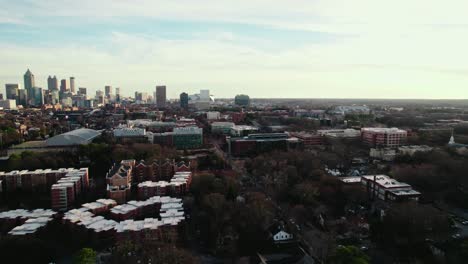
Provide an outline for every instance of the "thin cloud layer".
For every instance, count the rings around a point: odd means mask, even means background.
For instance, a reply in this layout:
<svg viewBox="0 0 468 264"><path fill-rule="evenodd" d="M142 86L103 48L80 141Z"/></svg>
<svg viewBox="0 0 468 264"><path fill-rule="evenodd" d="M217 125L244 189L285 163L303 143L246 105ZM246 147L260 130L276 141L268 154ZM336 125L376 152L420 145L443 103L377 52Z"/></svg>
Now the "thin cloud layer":
<svg viewBox="0 0 468 264"><path fill-rule="evenodd" d="M39 84L44 86L46 77L51 74L65 78L72 75L76 76L78 85L97 90L107 84L121 87L124 93L130 95L136 90L151 92L156 84L164 83L168 86L169 96L175 97L182 91L193 92L207 87L218 97L231 97L237 93L247 93L254 97L369 97L406 98L466 98L468 82L468 54L464 51L468 45L468 18L464 11L468 9L467 1L375 1L367 0L345 1L330 0L324 1L269 1L263 0L241 1L106 1L0 1L2 7L0 25L0 57L6 67L0 68L0 81L21 83L22 75L28 66L37 76Z"/></svg>

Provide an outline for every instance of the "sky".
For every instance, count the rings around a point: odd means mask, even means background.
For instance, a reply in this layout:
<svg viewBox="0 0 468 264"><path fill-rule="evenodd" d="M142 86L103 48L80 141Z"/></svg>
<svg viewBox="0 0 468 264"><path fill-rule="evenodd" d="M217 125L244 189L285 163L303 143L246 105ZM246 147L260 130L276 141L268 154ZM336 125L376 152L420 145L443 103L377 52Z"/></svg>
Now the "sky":
<svg viewBox="0 0 468 264"><path fill-rule="evenodd" d="M195 93L202 89L209 89L216 98L230 98L242 93L255 98L395 98L468 99L468 1L460 0L203 0L0 0L0 85L7 83L19 83L23 86L23 75L28 68L36 75L36 85L46 88L48 75L55 75L60 79L75 76L76 87L87 87L90 94L103 89L106 84L121 88L122 95L133 95L135 91L152 93L157 85L166 85L168 98L177 98L181 92Z"/></svg>

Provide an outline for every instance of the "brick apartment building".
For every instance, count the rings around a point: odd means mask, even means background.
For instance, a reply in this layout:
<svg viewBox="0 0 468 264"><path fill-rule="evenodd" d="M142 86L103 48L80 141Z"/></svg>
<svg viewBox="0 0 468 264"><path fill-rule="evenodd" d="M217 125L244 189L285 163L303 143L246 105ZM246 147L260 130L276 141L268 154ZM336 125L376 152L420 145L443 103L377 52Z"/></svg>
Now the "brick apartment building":
<svg viewBox="0 0 468 264"><path fill-rule="evenodd" d="M107 186L107 193L109 198L114 200L120 204L125 203L130 196L131 191L132 175L133 168L135 167L135 160L122 160L119 164L115 164L109 171L106 176Z"/></svg>
<svg viewBox="0 0 468 264"><path fill-rule="evenodd" d="M361 137L363 142L372 147L387 147L394 148L398 147L406 142L407 136L407 131L396 128L361 128Z"/></svg>

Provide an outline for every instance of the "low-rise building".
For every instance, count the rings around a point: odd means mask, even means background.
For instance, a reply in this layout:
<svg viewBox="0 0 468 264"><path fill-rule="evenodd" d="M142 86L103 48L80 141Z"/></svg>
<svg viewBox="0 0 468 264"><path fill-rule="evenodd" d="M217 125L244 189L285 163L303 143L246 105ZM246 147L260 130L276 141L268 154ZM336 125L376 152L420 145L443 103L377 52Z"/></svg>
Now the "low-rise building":
<svg viewBox="0 0 468 264"><path fill-rule="evenodd" d="M4 100L0 100L0 108L5 109L11 110L15 110L17 109L16 100L10 99L6 99Z"/></svg>
<svg viewBox="0 0 468 264"><path fill-rule="evenodd" d="M411 145L409 146L402 146L398 148L398 154L401 155L406 155L413 156L415 153L420 152L429 152L433 150L433 148L426 145Z"/></svg>
<svg viewBox="0 0 468 264"><path fill-rule="evenodd" d="M298 138L302 143L304 147L308 148L309 147L324 145L324 137L318 134L305 132L294 132L290 133L292 137Z"/></svg>
<svg viewBox="0 0 468 264"><path fill-rule="evenodd" d="M361 136L361 132L360 130L352 129L332 129L330 130L319 130L318 129L317 134L324 136L328 138L360 138Z"/></svg>
<svg viewBox="0 0 468 264"><path fill-rule="evenodd" d="M207 115L207 119L210 120L219 120L221 115L220 112L216 111L211 111L206 113Z"/></svg>
<svg viewBox="0 0 468 264"><path fill-rule="evenodd" d="M213 122L211 125L211 132L214 134L223 134L227 135L230 134L231 130L235 125L234 123L230 122Z"/></svg>
<svg viewBox="0 0 468 264"><path fill-rule="evenodd" d="M294 148L300 145L300 141L296 138L290 138L289 133L266 133L262 134L251 134L245 137L235 138L227 137L228 147L228 154L235 156L242 156L266 152L276 150L286 150L290 148Z"/></svg>
<svg viewBox="0 0 468 264"><path fill-rule="evenodd" d="M396 150L391 148L371 148L370 151L369 156L372 158L381 160L386 161L392 161L395 159L396 155Z"/></svg>
<svg viewBox="0 0 468 264"><path fill-rule="evenodd" d="M136 142L147 143L153 139L148 138L147 131L143 128L136 128L120 127L113 130L113 134L117 141L122 142L129 142L127 141Z"/></svg>
<svg viewBox="0 0 468 264"><path fill-rule="evenodd" d="M245 125L234 125L230 130L230 135L233 137L242 137L247 136L251 134L258 133L258 128L253 126Z"/></svg>
<svg viewBox="0 0 468 264"><path fill-rule="evenodd" d="M388 201L417 200L421 194L415 190L408 184L400 182L385 175L368 175L360 177L361 183L366 189L368 194L371 199L378 199Z"/></svg>
<svg viewBox="0 0 468 264"><path fill-rule="evenodd" d="M177 150L178 149L189 149L200 148L203 144L203 130L202 128L194 127L177 127L179 128L174 128L173 133L173 143Z"/></svg>

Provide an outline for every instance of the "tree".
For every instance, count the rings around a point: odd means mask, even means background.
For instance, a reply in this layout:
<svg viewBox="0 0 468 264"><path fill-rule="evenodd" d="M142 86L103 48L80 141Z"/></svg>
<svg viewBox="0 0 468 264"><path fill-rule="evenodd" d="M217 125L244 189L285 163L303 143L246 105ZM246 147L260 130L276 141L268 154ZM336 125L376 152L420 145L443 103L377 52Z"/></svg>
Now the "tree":
<svg viewBox="0 0 468 264"><path fill-rule="evenodd" d="M338 246L335 251L333 255L329 258L329 263L336 264L365 264L369 263L370 258L364 253L361 250L354 246Z"/></svg>
<svg viewBox="0 0 468 264"><path fill-rule="evenodd" d="M73 262L77 264L91 264L96 263L96 253L93 249L89 248L83 248L75 255L74 260Z"/></svg>

